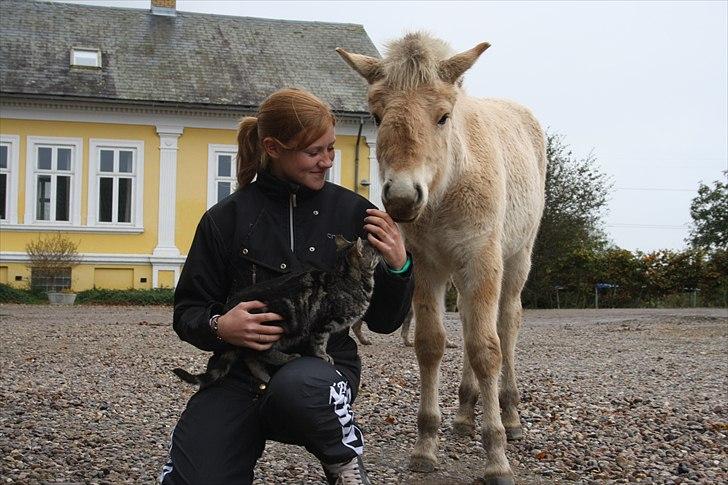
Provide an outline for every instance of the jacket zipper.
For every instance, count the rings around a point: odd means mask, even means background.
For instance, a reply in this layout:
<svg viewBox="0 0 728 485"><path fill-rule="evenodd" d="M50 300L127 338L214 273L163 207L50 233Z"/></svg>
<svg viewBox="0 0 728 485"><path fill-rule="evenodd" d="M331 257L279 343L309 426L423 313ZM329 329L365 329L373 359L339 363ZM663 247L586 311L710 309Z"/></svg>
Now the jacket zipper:
<svg viewBox="0 0 728 485"><path fill-rule="evenodd" d="M291 252L294 253L294 229L293 210L296 206L296 194L291 192L289 200L289 212L290 234L290 240Z"/></svg>
<svg viewBox="0 0 728 485"><path fill-rule="evenodd" d="M254 263L252 266L252 284L255 284L256 282L256 266Z"/></svg>

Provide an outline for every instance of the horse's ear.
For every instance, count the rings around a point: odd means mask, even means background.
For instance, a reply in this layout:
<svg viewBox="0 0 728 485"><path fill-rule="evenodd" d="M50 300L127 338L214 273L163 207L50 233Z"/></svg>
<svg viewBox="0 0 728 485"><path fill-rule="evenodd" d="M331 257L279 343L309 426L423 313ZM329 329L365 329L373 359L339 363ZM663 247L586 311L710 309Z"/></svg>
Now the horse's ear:
<svg viewBox="0 0 728 485"><path fill-rule="evenodd" d="M483 52L490 47L489 43L484 42L477 45L471 49L455 55L440 62L439 67L439 76L444 81L453 84L472 66Z"/></svg>
<svg viewBox="0 0 728 485"><path fill-rule="evenodd" d="M336 52L357 72L366 79L369 84L372 84L383 77L383 75L381 67L382 61L376 58L354 53L350 53L341 48L336 48Z"/></svg>

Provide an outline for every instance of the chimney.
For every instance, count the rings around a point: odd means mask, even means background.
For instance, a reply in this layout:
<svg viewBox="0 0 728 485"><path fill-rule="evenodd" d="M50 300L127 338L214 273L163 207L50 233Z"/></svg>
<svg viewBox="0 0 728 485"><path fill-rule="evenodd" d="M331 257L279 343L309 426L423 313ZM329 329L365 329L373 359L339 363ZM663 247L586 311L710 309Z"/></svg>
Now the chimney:
<svg viewBox="0 0 728 485"><path fill-rule="evenodd" d="M166 16L176 16L176 0L151 0L151 13L155 15Z"/></svg>

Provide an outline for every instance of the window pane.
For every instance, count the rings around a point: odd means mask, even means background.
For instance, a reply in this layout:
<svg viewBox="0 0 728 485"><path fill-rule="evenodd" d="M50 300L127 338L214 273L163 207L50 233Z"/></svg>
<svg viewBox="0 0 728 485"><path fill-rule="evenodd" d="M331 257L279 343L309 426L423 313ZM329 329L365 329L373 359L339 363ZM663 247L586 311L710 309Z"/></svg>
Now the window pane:
<svg viewBox="0 0 728 485"><path fill-rule="evenodd" d="M229 195L230 195L230 182L218 182L218 202Z"/></svg>
<svg viewBox="0 0 728 485"><path fill-rule="evenodd" d="M49 170L51 169L52 157L52 149L48 147L38 147L38 169Z"/></svg>
<svg viewBox="0 0 728 485"><path fill-rule="evenodd" d="M124 150L119 152L119 172L130 173L133 171L133 157L132 159L133 152Z"/></svg>
<svg viewBox="0 0 728 485"><path fill-rule="evenodd" d="M99 67L99 61L98 59L99 55L98 51L81 50L73 49L73 65L84 66Z"/></svg>
<svg viewBox="0 0 728 485"><path fill-rule="evenodd" d="M56 221L69 221L70 190L70 176L58 176L56 182Z"/></svg>
<svg viewBox="0 0 728 485"><path fill-rule="evenodd" d="M218 155L218 177L227 177L231 176L231 161L232 157L229 155Z"/></svg>
<svg viewBox="0 0 728 485"><path fill-rule="evenodd" d="M50 204L51 182L51 176L39 176L37 182L37 203L36 220L50 220Z"/></svg>
<svg viewBox="0 0 728 485"><path fill-rule="evenodd" d="M8 146L6 145L0 145L0 169L7 169L8 167Z"/></svg>
<svg viewBox="0 0 728 485"><path fill-rule="evenodd" d="M71 149L65 148L59 148L57 151L57 170L70 170L71 166Z"/></svg>
<svg viewBox="0 0 728 485"><path fill-rule="evenodd" d="M100 169L98 169L102 172L114 172L114 152L110 150L100 150Z"/></svg>
<svg viewBox="0 0 728 485"><path fill-rule="evenodd" d="M101 222L112 222L113 191L113 179L104 177L99 179L99 209L98 220Z"/></svg>
<svg viewBox="0 0 728 485"><path fill-rule="evenodd" d="M0 174L0 219L7 219L6 208L7 186L7 174L2 173L4 174Z"/></svg>
<svg viewBox="0 0 728 485"><path fill-rule="evenodd" d="M119 190L118 199L118 222L131 222L131 209L132 187L132 179L128 178L118 178L118 185Z"/></svg>

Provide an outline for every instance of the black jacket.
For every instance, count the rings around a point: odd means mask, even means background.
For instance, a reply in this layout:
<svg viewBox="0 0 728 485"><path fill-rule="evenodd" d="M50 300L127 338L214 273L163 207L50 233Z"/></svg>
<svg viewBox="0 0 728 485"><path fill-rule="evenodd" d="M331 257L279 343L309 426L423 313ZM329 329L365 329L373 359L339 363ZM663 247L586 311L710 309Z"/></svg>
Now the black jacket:
<svg viewBox="0 0 728 485"><path fill-rule="evenodd" d="M198 226L175 292L173 327L180 338L203 350L219 352L233 348L231 344L219 341L209 327L209 318L220 313L229 294L237 289L291 272L304 270L312 266L327 269L332 267L335 260L335 245L332 235L340 234L349 240L366 236L363 227L367 209L376 207L366 199L342 187L327 182L319 192L279 180L268 172L262 172L254 182L219 202L204 214ZM400 327L410 307L413 288L412 269L401 275L389 273L383 261L375 272L375 287L370 306L364 318L371 331L390 334ZM338 364L344 364L358 375L359 363L356 344L346 331L331 336L327 350Z"/></svg>

